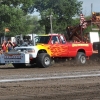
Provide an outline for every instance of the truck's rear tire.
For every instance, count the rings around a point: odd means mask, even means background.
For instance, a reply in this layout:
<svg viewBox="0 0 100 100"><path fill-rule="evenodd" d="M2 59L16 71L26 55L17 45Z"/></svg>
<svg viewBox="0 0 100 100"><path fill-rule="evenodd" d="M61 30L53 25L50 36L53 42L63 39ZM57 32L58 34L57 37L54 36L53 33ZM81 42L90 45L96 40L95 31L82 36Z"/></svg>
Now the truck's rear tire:
<svg viewBox="0 0 100 100"><path fill-rule="evenodd" d="M36 61L37 60L36 62L39 68L40 67L45 68L50 66L51 64L51 57L46 53L42 53L38 54Z"/></svg>
<svg viewBox="0 0 100 100"><path fill-rule="evenodd" d="M27 66L25 64L17 63L13 63L14 68L23 68Z"/></svg>
<svg viewBox="0 0 100 100"><path fill-rule="evenodd" d="M76 57L75 58L76 64L78 65L82 65L86 64L86 57L85 53L81 52L78 52Z"/></svg>

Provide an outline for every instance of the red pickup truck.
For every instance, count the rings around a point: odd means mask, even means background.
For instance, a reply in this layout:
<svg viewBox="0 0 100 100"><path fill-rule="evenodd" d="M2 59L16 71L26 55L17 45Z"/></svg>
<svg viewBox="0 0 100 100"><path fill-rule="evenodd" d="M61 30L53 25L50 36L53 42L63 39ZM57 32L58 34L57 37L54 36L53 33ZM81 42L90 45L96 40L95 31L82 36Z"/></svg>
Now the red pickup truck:
<svg viewBox="0 0 100 100"><path fill-rule="evenodd" d="M54 59L67 58L65 59L69 58L73 58L75 59L77 64L82 64L82 65L86 63L86 59L90 56L92 55L93 51L92 45L91 43L73 42L67 42L64 36L65 35L59 34L50 34L46 35L43 35L37 36L36 41L37 39L36 44L38 48L39 49L37 58L38 64L42 66L42 67L46 67L50 66L51 62L51 58L52 59L56 60ZM44 49L41 48L45 47L44 48ZM40 46L41 45L43 46Z"/></svg>
<svg viewBox="0 0 100 100"><path fill-rule="evenodd" d="M33 65L35 63L39 65L39 67L41 67L45 68L50 66L52 62L52 58L54 60L64 60L69 58L73 58L75 59L75 63L84 65L86 63L87 57L91 56L93 51L92 48L92 44L90 43L81 43L71 42L67 42L64 36L65 35L57 34L49 34L45 35L40 35L35 37L34 40L34 45L32 44L30 45L29 43L28 46L25 42L23 45L15 47L15 51L13 50L9 52L3 54L0 61L2 62L0 63L12 63L15 68L21 67L25 67L26 64L30 64Z"/></svg>

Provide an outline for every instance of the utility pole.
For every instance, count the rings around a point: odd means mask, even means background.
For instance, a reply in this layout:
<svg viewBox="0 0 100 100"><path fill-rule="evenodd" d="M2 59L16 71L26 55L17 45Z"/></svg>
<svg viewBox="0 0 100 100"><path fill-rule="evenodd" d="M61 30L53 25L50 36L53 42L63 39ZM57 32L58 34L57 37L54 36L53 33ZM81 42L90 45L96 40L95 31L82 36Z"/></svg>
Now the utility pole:
<svg viewBox="0 0 100 100"><path fill-rule="evenodd" d="M52 24L52 19L53 15L51 13L50 18L50 22L51 30L50 28L52 34L53 31Z"/></svg>
<svg viewBox="0 0 100 100"><path fill-rule="evenodd" d="M4 33L4 40L6 40L6 30Z"/></svg>
<svg viewBox="0 0 100 100"><path fill-rule="evenodd" d="M91 2L91 15L92 17L93 8L93 4Z"/></svg>

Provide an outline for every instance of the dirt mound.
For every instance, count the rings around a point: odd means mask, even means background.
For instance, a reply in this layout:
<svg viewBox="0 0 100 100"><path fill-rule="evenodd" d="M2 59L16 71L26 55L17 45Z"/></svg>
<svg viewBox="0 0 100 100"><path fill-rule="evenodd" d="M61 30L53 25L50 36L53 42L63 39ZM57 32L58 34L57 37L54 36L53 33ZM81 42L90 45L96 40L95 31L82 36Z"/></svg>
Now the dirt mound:
<svg viewBox="0 0 100 100"><path fill-rule="evenodd" d="M67 66L65 65L70 66L99 66L100 64L100 56L97 54L93 54L92 56L88 58L86 64L84 65L77 65L74 59L70 59L65 61L61 60L63 61L59 61L54 63L56 67L57 66Z"/></svg>

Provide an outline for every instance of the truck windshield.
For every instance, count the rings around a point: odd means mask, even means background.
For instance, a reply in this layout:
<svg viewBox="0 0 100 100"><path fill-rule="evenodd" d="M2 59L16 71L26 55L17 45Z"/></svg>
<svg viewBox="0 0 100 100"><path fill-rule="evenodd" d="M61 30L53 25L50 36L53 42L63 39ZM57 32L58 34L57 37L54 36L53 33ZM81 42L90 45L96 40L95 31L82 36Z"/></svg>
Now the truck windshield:
<svg viewBox="0 0 100 100"><path fill-rule="evenodd" d="M49 41L51 36L36 36L35 39L36 44L37 43L41 43L48 44Z"/></svg>

